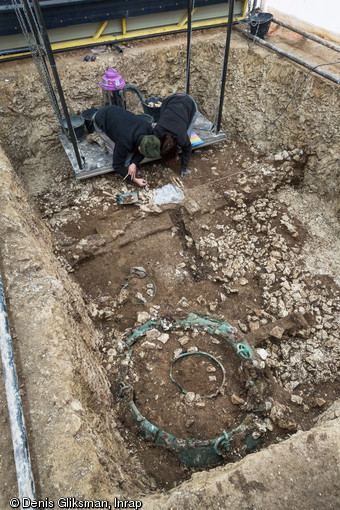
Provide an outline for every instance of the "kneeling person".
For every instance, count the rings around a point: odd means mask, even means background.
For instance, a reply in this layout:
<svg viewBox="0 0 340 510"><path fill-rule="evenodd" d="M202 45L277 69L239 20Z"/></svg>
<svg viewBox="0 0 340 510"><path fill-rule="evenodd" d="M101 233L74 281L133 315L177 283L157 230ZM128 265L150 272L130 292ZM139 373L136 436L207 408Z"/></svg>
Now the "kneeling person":
<svg viewBox="0 0 340 510"><path fill-rule="evenodd" d="M152 127L149 121L122 108L117 106L105 106L96 112L94 119L94 127L104 141L107 149L113 156L112 165L115 171L123 178L136 183L141 187L146 185L147 181L141 178L136 178L137 165L146 157L151 159L160 157L160 142L158 138L152 134ZM132 156L128 168L126 168L125 164L128 157L132 152Z"/></svg>
<svg viewBox="0 0 340 510"><path fill-rule="evenodd" d="M178 146L182 148L181 169L181 176L191 173L187 167L191 156L192 146L190 140L191 131L197 116L197 106L195 100L187 94L181 93L176 93L167 97L162 103L159 120L154 128L153 133L161 140L161 157L168 161L170 164L178 159Z"/></svg>

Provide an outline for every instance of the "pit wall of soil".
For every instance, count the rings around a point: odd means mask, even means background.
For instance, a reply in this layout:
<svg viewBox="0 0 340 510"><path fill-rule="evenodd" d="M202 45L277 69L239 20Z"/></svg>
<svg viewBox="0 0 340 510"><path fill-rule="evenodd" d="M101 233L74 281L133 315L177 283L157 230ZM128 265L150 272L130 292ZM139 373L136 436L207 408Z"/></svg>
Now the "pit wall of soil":
<svg viewBox="0 0 340 510"><path fill-rule="evenodd" d="M121 490L126 494L135 489L132 475L138 470L139 483L143 483L144 478L143 472L136 462L131 466L123 441L116 429L109 383L97 357L102 338L92 324L79 288L61 267L53 251L53 240L28 200L8 159L0 148L1 185L0 190L0 259L16 362L24 409L38 497L48 497L55 500L64 495L103 499L110 494L119 495ZM14 496L6 478L1 485L0 508L7 508L9 499Z"/></svg>
<svg viewBox="0 0 340 510"><path fill-rule="evenodd" d="M235 30L232 35L222 120L222 128L227 134L246 137L249 144L265 155L273 155L286 149L300 147L307 156L304 183L310 190L316 192L331 203L334 211L339 211L339 181L340 104L339 86L258 45L249 50L246 38ZM137 86L145 96L157 94L163 97L175 92L185 90L186 76L186 38L182 35L133 42L120 54L111 51L97 55L97 61L89 63L83 61L84 51L57 55L57 65L70 113L77 114L93 106L99 107L103 104L99 84L106 67L111 66L118 70L126 82ZM2 70L0 106L2 115L0 130L2 144L11 160L18 169L27 158L39 158L40 151L53 151L60 162L66 159L57 137L58 123L32 61L27 60L20 62L2 64ZM192 42L190 92L198 103L200 111L212 121L216 121L222 63L225 43L225 32L215 31L194 32ZM275 124L259 134L270 122L281 114L293 96L294 100Z"/></svg>

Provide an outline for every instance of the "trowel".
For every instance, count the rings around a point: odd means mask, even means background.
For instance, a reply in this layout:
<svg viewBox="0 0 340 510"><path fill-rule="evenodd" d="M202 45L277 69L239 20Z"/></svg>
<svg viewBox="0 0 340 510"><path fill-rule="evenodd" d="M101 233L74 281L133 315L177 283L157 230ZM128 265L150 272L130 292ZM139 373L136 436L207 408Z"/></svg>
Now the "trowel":
<svg viewBox="0 0 340 510"><path fill-rule="evenodd" d="M129 205L134 204L138 202L138 192L136 192L136 191L123 194L119 194L115 196L110 194L110 193L103 191L103 193L113 198L117 199L118 203L124 205Z"/></svg>

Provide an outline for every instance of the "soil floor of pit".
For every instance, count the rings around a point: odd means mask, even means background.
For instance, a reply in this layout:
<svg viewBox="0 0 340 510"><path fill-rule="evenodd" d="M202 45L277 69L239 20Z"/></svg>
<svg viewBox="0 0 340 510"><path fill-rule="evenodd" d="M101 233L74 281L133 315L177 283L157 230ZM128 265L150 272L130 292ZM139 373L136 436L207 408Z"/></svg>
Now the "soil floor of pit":
<svg viewBox="0 0 340 510"><path fill-rule="evenodd" d="M192 337L182 350L193 347L216 356L221 361L227 373L225 395L218 395L209 401L203 400L204 406L188 405L178 387L170 381L169 370L176 349L182 347L175 333L171 334L169 341L155 349L137 345L133 352L134 366L129 373L124 365L125 354L120 356L116 351L116 342L120 334L128 335L136 325L136 317L140 312L154 310L162 317L175 318L191 311L221 317L235 326L248 321L250 314L255 314L264 307L263 288L260 278L249 271L236 284L230 285L216 278L211 266L200 254L197 243L201 235L219 235L223 229L235 226L233 193L241 193L247 208L259 200L265 199L274 177L261 166L261 160L240 141L228 142L193 152L190 164L192 175L183 178L183 193L198 205L198 210L190 214L185 204L168 204L158 209L143 203L153 191L171 182L171 177L179 174L179 168L170 168L159 162L141 167L140 174L149 180L147 190L138 190L141 203L130 206L118 206L115 200L102 193L102 189L124 192L134 189L125 185L113 173L91 180L90 195L95 204L90 208L78 199L54 215L51 211L64 191L52 191L38 198L42 214L48 216L55 232L58 249L67 262L67 266L83 289L86 303L95 303L94 321L103 331L107 339L103 352L103 361L111 381L120 419L120 430L128 445L131 455L136 455L158 486L164 489L172 487L189 477L193 470L180 465L176 454L146 442L140 438L128 405L118 399L119 382L126 377L133 383L136 404L144 416L152 423L177 436L198 439L212 439L240 424L246 415L241 405L231 403L231 396L246 400L246 390L239 376L240 362L230 346L221 344L206 333ZM299 429L307 430L313 426L315 417L340 396L338 381L299 385L299 395L304 402L304 407L291 401L291 392L271 380L268 396L288 408L293 422L282 427L275 424L267 431L258 448L262 448L288 437ZM302 217L294 217L294 235L281 221L284 215L289 215L288 197L306 199L304 192L300 189L303 178L303 162L296 162L288 185L284 182L279 188L274 199L277 215L273 214L271 226L285 238L288 249L307 250L312 241ZM205 394L217 390L222 375L216 369L216 381L209 380L209 361L197 358L178 363L174 374L188 391ZM310 290L327 285L330 293L338 294L338 287L330 277L320 276L320 281L309 280ZM334 250L324 245L322 266L335 275ZM132 267L143 267L147 274L146 279L128 278ZM232 453L226 461L239 459L246 453L241 449ZM268 232L263 232L256 241L260 247ZM334 224L329 216L329 236L334 234ZM305 207L311 214L315 205L312 199ZM280 172L280 163L273 163L272 172ZM213 248L210 254L214 260L217 250ZM315 320L307 315L311 327ZM274 321L279 317L271 315L269 321ZM251 344L251 332L247 336Z"/></svg>

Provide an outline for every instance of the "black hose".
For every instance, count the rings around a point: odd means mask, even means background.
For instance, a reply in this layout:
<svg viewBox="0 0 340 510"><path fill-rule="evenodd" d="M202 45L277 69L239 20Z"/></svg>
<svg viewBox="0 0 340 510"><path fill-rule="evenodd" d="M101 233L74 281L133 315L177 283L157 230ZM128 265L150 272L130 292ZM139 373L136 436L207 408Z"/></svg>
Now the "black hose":
<svg viewBox="0 0 340 510"><path fill-rule="evenodd" d="M0 348L9 416L16 469L19 498L21 502L24 497L32 500L36 500L34 482L31 466L27 437L17 375L6 306L1 274L0 275Z"/></svg>
<svg viewBox="0 0 340 510"><path fill-rule="evenodd" d="M112 45L114 48L115 49L120 53L122 54L123 53L123 49L116 43L112 43Z"/></svg>

